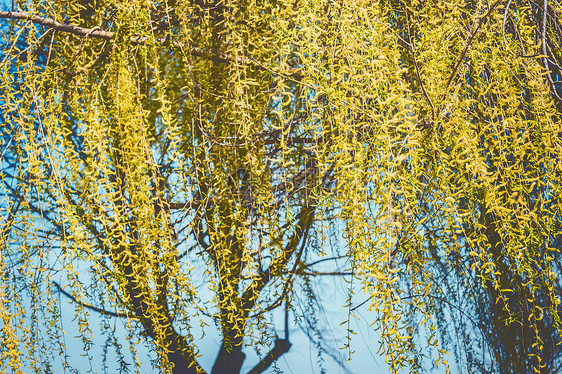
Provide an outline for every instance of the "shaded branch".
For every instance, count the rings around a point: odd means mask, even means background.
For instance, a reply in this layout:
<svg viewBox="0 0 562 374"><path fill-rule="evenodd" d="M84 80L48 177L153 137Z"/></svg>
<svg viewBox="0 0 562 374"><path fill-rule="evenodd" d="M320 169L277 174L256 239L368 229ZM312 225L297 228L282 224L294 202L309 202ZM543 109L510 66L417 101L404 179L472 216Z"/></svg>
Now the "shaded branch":
<svg viewBox="0 0 562 374"><path fill-rule="evenodd" d="M272 192L275 193L286 191L292 191L297 189L308 176L313 174L318 171L318 167L315 166L315 160L310 160L304 167L304 169L294 176L289 180L280 183L276 185L272 186Z"/></svg>
<svg viewBox="0 0 562 374"><path fill-rule="evenodd" d="M474 38L477 34L485 20L487 19L492 12L501 2L501 0L497 0L489 9L479 20L477 25L467 41L464 48L447 81L446 86L448 88L452 82L455 77L460 66L465 57L468 50L471 45Z"/></svg>
<svg viewBox="0 0 562 374"><path fill-rule="evenodd" d="M355 274L352 272L325 272L312 271L308 272L299 272L300 275L307 276L352 276Z"/></svg>
<svg viewBox="0 0 562 374"><path fill-rule="evenodd" d="M323 258L319 260L303 265L308 268L319 263L320 263L332 260L336 260L348 257L341 255L340 256L336 256L327 258Z"/></svg>
<svg viewBox="0 0 562 374"><path fill-rule="evenodd" d="M416 53L415 42L412 42L411 32L410 27L410 22L408 13L407 12L408 18L408 24L407 22L408 30L408 36L409 42L408 44L410 53L411 53L413 65L414 65L414 70L421 89L424 96L429 104L431 108L432 115L432 119L434 122L436 113L435 108L433 102L427 92L424 82L421 77L419 65L416 58Z"/></svg>
<svg viewBox="0 0 562 374"><path fill-rule="evenodd" d="M274 346L270 352L251 370L247 374L258 374L264 372L271 364L277 360L285 353L287 353L292 345L288 339L282 339L276 338Z"/></svg>
<svg viewBox="0 0 562 374"><path fill-rule="evenodd" d="M252 309L259 294L271 279L283 273L285 267L293 255L297 250L297 245L306 235L312 223L315 207L306 205L301 210L298 216L299 220L292 237L285 247L281 255L274 261L270 265L267 269L261 272L259 277L250 284L245 290L242 296L244 313L247 314Z"/></svg>

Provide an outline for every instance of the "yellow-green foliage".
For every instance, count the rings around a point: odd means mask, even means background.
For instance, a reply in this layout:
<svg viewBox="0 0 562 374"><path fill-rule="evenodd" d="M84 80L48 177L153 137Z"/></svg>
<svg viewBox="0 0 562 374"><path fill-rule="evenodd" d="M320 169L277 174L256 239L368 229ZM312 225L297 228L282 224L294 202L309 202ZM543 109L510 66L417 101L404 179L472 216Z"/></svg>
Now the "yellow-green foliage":
<svg viewBox="0 0 562 374"><path fill-rule="evenodd" d="M132 332L153 342L163 372L181 364L199 371L197 343L189 333L204 312L192 275L193 267L204 267L226 347L235 351L245 339L258 341L267 321L257 317L289 298L307 242L328 221L342 223L346 253L371 302L391 370L405 367L420 371L421 357L413 336L420 323L428 325L427 343L436 346L437 360L446 363L447 357L433 321L446 272L454 269L461 283L492 289L510 321L533 328L546 312L559 330L555 259L560 226L561 123L545 66L541 27L532 21L537 8L526 1L486 2L319 0L139 1L18 1L20 16L3 14L11 19L1 58L2 161L1 336L0 362L5 372L23 372L22 357L36 369L51 347L65 354L57 306L61 282L76 308L76 318L85 346L91 345L88 319L93 307L130 318ZM524 296L532 312L528 317L510 310L514 290ZM541 339L538 333L532 342L533 367L541 372ZM21 288L29 289L29 301L22 301ZM548 1L555 18L559 9ZM183 352L183 363L172 353Z"/></svg>

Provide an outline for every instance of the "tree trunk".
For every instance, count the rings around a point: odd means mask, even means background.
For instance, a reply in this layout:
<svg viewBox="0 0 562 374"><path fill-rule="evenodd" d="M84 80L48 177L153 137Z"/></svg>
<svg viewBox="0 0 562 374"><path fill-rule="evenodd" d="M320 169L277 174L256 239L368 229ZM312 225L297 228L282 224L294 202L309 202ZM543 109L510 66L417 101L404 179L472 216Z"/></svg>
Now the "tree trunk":
<svg viewBox="0 0 562 374"><path fill-rule="evenodd" d="M222 342L220 350L212 370L211 374L239 374L244 360L246 355L242 352L242 345L231 345L228 350L225 346L224 342Z"/></svg>
<svg viewBox="0 0 562 374"><path fill-rule="evenodd" d="M173 374L204 374L204 371L197 371L197 367L193 366L189 367L189 361L181 353L177 351L173 351L168 354L168 360L175 365L172 371Z"/></svg>
<svg viewBox="0 0 562 374"><path fill-rule="evenodd" d="M167 357L170 363L174 364L172 374L204 374L206 373L199 365L195 357L195 353L186 349L188 346L185 341L181 339L178 334L177 338L179 342L177 340L168 347L169 351Z"/></svg>

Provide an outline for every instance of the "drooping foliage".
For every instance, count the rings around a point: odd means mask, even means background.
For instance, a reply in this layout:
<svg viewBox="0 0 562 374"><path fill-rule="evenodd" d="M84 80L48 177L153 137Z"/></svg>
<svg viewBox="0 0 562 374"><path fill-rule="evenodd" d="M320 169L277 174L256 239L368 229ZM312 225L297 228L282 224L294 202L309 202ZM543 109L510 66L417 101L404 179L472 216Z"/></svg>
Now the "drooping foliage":
<svg viewBox="0 0 562 374"><path fill-rule="evenodd" d="M1 357L3 370L23 373L25 365L42 372L51 363L67 356L57 301L61 294L75 303L75 320L86 348L90 345L89 312L130 320L130 341L147 340L156 352L158 370L176 373L203 373L192 328L209 315L220 327L222 343L211 373L238 373L244 359L243 344L261 344L272 349L251 372L260 373L290 348L288 338L263 339L272 327L267 315L278 308L294 308L296 283L311 276L305 260L333 250L325 247L326 226L340 225L343 233L341 249L368 296L390 369L423 370L427 353L437 365L447 364L449 346L457 362L472 371L551 372L559 365L560 320L559 307L561 175L560 68L559 5L553 1L440 1L208 0L128 1L18 1L11 12L0 12L10 22L4 35L1 71L2 142Z"/></svg>

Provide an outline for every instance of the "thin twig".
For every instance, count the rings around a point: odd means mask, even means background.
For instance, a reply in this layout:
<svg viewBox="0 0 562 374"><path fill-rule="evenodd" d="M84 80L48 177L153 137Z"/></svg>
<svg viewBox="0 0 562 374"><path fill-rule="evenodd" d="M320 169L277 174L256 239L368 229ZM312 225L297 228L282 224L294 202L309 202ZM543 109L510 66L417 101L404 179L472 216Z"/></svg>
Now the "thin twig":
<svg viewBox="0 0 562 374"><path fill-rule="evenodd" d="M505 37L505 26L509 10L512 0L509 0L505 8L504 13L502 24L502 36L504 43L504 44L508 45L507 44Z"/></svg>

